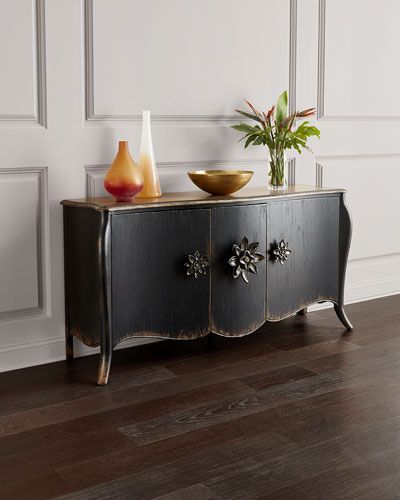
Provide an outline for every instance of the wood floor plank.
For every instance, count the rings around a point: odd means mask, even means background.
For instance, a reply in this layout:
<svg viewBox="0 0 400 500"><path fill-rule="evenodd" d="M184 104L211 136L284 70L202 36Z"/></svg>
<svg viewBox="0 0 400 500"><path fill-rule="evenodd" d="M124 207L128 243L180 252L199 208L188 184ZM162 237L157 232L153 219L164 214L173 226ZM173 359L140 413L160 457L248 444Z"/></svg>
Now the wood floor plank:
<svg viewBox="0 0 400 500"><path fill-rule="evenodd" d="M264 326L254 335L238 339L226 339L215 336L191 342L161 342L115 352L109 387L94 386L98 356L77 359L71 364L62 362L0 374L0 498L13 499L107 499L112 498L173 500L186 499L331 499L360 498L364 499L399 498L400 477L400 295L347 306L346 310L355 326L354 333L345 332L331 308Z"/></svg>
<svg viewBox="0 0 400 500"><path fill-rule="evenodd" d="M112 392L118 391L166 380L176 378L176 375L164 367L149 367L136 370L128 375L125 373L117 373L113 379L113 384L103 388L86 381L80 381L75 383L65 384L59 384L53 387L45 389L35 386L35 390L29 392L29 399L26 394L11 395L2 397L0 401L0 416L13 414L15 413L65 402L67 400L71 401L86 397L91 397L100 394L102 398Z"/></svg>
<svg viewBox="0 0 400 500"><path fill-rule="evenodd" d="M57 471L70 486L76 490L77 498L107 498L111 487L115 494L124 494L129 491L133 498L151 498L184 488L198 482L202 482L215 476L238 470L247 465L255 463L252 457L261 454L286 454L289 450L293 449L293 445L278 435L266 433L260 436L255 434L252 438L243 439L237 431L236 439L216 444L212 443L205 447L201 446L187 449L185 454L182 447L176 446L174 452L169 455L164 455L158 463L149 462L143 467L145 449L141 448L125 462L120 464L120 468L124 469L124 475L120 474L118 479L110 480L106 470L102 482L98 482L88 488L78 489L80 482L78 476L73 480L66 469ZM151 460L150 456L147 460Z"/></svg>
<svg viewBox="0 0 400 500"><path fill-rule="evenodd" d="M315 372L298 365L290 365L292 366L285 367L270 371L258 373L246 377L242 377L240 380L251 387L259 391L276 385L280 385L284 383L290 383L300 379L315 376Z"/></svg>
<svg viewBox="0 0 400 500"><path fill-rule="evenodd" d="M150 443L196 430L218 423L225 422L247 415L261 411L267 407L264 404L257 395L252 394L247 396L231 399L224 400L220 402L172 415L168 415L148 420L142 423L136 423L118 428L119 431L130 438L137 444L141 445Z"/></svg>
<svg viewBox="0 0 400 500"><path fill-rule="evenodd" d="M189 410L203 405L208 403L220 401L228 394L232 397L237 396L245 396L255 393L254 389L240 381L235 379L217 383L205 385L184 391L165 396L157 397L137 403L133 402L129 405L115 409L75 419L66 423L59 427L67 429L69 425L73 428L72 432L77 435L95 428L101 433L103 429L116 428L136 422L140 422L152 418L175 414L180 412Z"/></svg>
<svg viewBox="0 0 400 500"><path fill-rule="evenodd" d="M119 407L124 407L131 401L139 402L151 399L158 396L178 393L184 391L186 387L191 388L207 385L213 382L231 380L244 376L265 371L266 368L271 370L292 365L305 360L310 360L340 352L356 349L359 347L337 340L291 350L290 352L274 352L269 355L242 360L232 364L211 370L204 370L198 373L194 372L191 377L183 378L172 383L168 380L160 383L146 385L109 393L98 391L87 396L74 400L69 399L64 402L21 412L11 413L0 417L0 437L48 425L51 423L67 421L71 415L75 415L75 417L89 415Z"/></svg>
<svg viewBox="0 0 400 500"><path fill-rule="evenodd" d="M71 493L71 489L56 473L48 473L47 475L28 480L21 478L21 480L14 481L13 484L6 483L1 485L1 498L7 500L43 500L52 499L58 496Z"/></svg>
<svg viewBox="0 0 400 500"><path fill-rule="evenodd" d="M220 402L171 415L167 415L150 419L146 421L120 427L119 430L133 440L136 444L143 445L188 432L218 423L235 419L265 410L275 405L281 405L293 401L298 401L333 392L347 387L358 388L369 386L374 379L363 372L362 376L350 378L337 369L336 371L320 374L313 377L309 376L275 386L268 387L252 395L240 398L227 399Z"/></svg>
<svg viewBox="0 0 400 500"><path fill-rule="evenodd" d="M55 471L59 467L74 464L82 460L93 458L100 455L106 455L111 453L116 450L131 449L131 443L122 434L114 430L98 434L95 429L90 433L76 437L55 442L39 449L31 448L26 449L25 452L14 454L0 460L0 470L2 473L1 483L3 488L8 488L12 489L15 484L23 485L28 484L32 481L41 479L47 477L51 471Z"/></svg>
<svg viewBox="0 0 400 500"><path fill-rule="evenodd" d="M271 436L270 426L263 424L266 416L257 413L232 422L225 422L147 445L134 448L134 453L129 450L123 450L79 462L75 464L59 468L57 472L71 484L75 486L89 486L105 480L113 480L127 474L132 474L178 460L185 460L191 463L194 459L194 453L212 454L213 447L228 446L233 442L232 449L237 445L233 444L237 441L253 446L253 442L274 454L282 449L293 448L294 444L274 431ZM275 408L269 411L274 414L274 418L278 420L279 416Z"/></svg>
<svg viewBox="0 0 400 500"><path fill-rule="evenodd" d="M218 497L202 484L197 484L188 487L159 496L153 498L153 500L214 500L218 500Z"/></svg>

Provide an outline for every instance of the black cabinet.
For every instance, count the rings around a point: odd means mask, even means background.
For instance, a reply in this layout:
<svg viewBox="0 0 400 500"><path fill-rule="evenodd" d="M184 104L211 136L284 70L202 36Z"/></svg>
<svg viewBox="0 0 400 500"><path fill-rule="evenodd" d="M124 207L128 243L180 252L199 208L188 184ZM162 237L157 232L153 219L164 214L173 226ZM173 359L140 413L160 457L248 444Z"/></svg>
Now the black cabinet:
<svg viewBox="0 0 400 500"><path fill-rule="evenodd" d="M265 321L266 283L265 260L256 264L257 274L248 272L248 284L241 275L236 278L233 277L233 268L229 263L229 259L234 255L233 244L240 246L242 239L246 237L250 244L257 241L259 245L256 251L265 256L266 252L266 220L267 208L265 204L260 205L225 207L216 208L212 210L211 223L211 254L212 258L211 275L211 303L210 330L223 336L239 336L247 334L259 328Z"/></svg>
<svg viewBox="0 0 400 500"><path fill-rule="evenodd" d="M338 317L346 327L351 328L343 309L344 280L351 229L349 214L345 206L343 190L330 190L307 187L293 187L283 194L270 193L264 189L244 190L235 196L216 198L200 193L168 195L156 200L136 200L128 204L119 204L108 198L64 201L66 315L66 335L67 357L73 358L73 335L89 346L101 345L101 357L98 384L107 384L113 346L130 337L152 337L186 339L198 338L212 332L226 336L240 336L248 334L260 327L266 320L275 321L293 314L315 302L333 301Z"/></svg>
<svg viewBox="0 0 400 500"><path fill-rule="evenodd" d="M182 338L196 338L209 333L209 307L210 301L208 273L200 279L188 279L184 266L187 256L199 251L201 255L208 255L210 242L210 211L206 209L197 210L178 210L125 214L113 217L111 242L112 248L112 264L111 268L113 311L112 319L114 344L133 334L140 336Z"/></svg>
<svg viewBox="0 0 400 500"><path fill-rule="evenodd" d="M339 288L338 274L339 264L338 252L339 244L339 209L340 199L336 197L321 197L315 198L293 200L289 203L282 201L278 201L270 205L267 218L267 229L269 252L269 259L267 263L268 282L267 287L267 320L279 320L312 303L328 300L336 300ZM275 260L273 251L282 240L291 252L281 265L279 260Z"/></svg>

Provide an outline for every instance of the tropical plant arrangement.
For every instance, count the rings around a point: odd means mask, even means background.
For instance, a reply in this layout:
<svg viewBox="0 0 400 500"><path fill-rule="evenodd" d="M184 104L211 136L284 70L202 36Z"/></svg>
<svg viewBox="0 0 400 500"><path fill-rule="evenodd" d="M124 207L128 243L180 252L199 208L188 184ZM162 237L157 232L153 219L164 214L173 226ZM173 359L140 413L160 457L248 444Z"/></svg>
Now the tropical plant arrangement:
<svg viewBox="0 0 400 500"><path fill-rule="evenodd" d="M256 121L257 125L252 125L242 122L231 127L245 134L239 141L245 140L245 148L252 144L253 146L262 145L268 146L269 154L270 172L269 170L270 182L269 187L272 189L285 189L287 185L285 170L285 150L294 148L300 155L303 149L311 151L307 144L308 139L313 136L320 137L320 132L316 127L309 125L309 121L304 121L293 130L297 119L312 116L315 112L315 108L310 108L302 111L298 111L288 116L288 95L286 90L279 97L276 105L272 106L270 110L266 112L257 110L248 100L244 99L252 112L234 110L246 118Z"/></svg>

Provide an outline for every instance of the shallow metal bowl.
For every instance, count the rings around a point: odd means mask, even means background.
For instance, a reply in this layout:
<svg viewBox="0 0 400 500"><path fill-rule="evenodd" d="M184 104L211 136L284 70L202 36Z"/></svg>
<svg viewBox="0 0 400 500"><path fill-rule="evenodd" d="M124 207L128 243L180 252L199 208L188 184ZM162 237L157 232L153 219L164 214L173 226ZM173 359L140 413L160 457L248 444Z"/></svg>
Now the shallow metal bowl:
<svg viewBox="0 0 400 500"><path fill-rule="evenodd" d="M250 180L253 174L253 171L237 170L198 170L196 171L189 171L188 175L194 184L202 190L213 195L218 195L218 196L231 194L237 191L246 185Z"/></svg>

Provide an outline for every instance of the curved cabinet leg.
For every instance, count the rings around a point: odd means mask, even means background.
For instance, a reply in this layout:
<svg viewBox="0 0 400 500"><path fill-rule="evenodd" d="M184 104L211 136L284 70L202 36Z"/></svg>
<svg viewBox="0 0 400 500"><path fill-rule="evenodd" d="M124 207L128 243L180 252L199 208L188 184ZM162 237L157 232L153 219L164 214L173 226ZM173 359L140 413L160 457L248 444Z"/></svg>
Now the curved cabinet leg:
<svg viewBox="0 0 400 500"><path fill-rule="evenodd" d="M69 363L70 362L74 359L74 353L73 336L66 333L65 340L66 355L66 359Z"/></svg>
<svg viewBox="0 0 400 500"><path fill-rule="evenodd" d="M100 360L97 384L101 386L107 385L110 371L112 355L112 347L110 342L106 342L104 346L102 343L101 347Z"/></svg>
<svg viewBox="0 0 400 500"><path fill-rule="evenodd" d="M99 250L99 257L100 271L102 278L102 295L101 295L103 318L103 325L100 346L100 361L97 384L103 386L107 384L109 376L111 363L113 343L112 338L111 313L111 241L110 214L107 212L102 212L101 244Z"/></svg>
<svg viewBox="0 0 400 500"><path fill-rule="evenodd" d="M349 330L353 330L353 327L348 318L343 308L344 296L345 277L348 257L350 247L352 231L352 223L350 214L345 201L344 194L342 194L340 204L340 223L339 246L339 286L338 303L333 305L337 316L343 325Z"/></svg>
<svg viewBox="0 0 400 500"><path fill-rule="evenodd" d="M334 308L337 316L338 318L345 327L349 330L353 330L353 327L346 314L344 310L343 305L334 304Z"/></svg>

